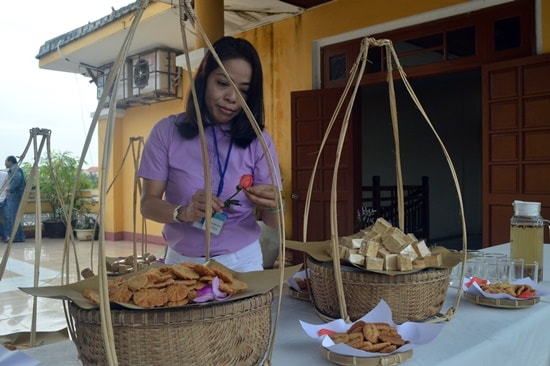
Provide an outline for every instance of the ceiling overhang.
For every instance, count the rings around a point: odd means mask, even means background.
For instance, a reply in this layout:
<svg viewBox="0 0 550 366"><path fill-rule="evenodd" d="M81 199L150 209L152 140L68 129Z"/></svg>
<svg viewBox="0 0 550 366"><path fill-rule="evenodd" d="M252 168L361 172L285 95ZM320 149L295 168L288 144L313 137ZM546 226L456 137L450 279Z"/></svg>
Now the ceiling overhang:
<svg viewBox="0 0 550 366"><path fill-rule="evenodd" d="M37 57L40 61L40 68L89 75L91 71L114 61L127 35L129 27L100 38L83 47L77 48L70 52L66 46L117 20L135 11L140 1L138 1L118 10L114 10L112 14L47 42L42 46ZM267 0L224 0L224 29L225 35L233 35L303 13L306 9L299 4L309 7L322 4L333 0L303 0L289 1ZM128 55L133 55L159 47L181 50L185 48L183 43L180 24L179 7L177 0L155 0L170 5L166 10L142 19L134 35ZM195 47L195 36L193 27L190 23L186 25L187 48L192 51ZM293 5L288 3L294 3L299 5Z"/></svg>

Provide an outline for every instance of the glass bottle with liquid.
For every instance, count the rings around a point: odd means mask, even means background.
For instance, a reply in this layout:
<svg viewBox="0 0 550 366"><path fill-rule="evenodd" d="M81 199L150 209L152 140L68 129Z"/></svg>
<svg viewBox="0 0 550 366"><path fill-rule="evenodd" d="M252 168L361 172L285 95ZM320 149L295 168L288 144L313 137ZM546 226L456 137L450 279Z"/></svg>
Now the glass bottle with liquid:
<svg viewBox="0 0 550 366"><path fill-rule="evenodd" d="M511 219L510 240L510 258L523 258L525 263L534 261L538 262L538 272L537 276L539 282L543 280L543 253L544 221L540 214L541 206L541 202L529 202L517 200L513 202L514 211L514 215Z"/></svg>

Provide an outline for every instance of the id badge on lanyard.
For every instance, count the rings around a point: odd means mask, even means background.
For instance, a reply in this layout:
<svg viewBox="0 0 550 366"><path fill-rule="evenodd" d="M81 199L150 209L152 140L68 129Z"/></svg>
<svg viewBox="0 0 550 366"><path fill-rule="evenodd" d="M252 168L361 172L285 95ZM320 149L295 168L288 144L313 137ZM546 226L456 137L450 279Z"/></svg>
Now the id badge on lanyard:
<svg viewBox="0 0 550 366"><path fill-rule="evenodd" d="M210 232L214 235L219 235L227 218L227 216L223 213L215 213L212 218L211 221ZM206 230L206 219L204 218L199 221L197 221L193 222L193 227L198 228L204 230Z"/></svg>

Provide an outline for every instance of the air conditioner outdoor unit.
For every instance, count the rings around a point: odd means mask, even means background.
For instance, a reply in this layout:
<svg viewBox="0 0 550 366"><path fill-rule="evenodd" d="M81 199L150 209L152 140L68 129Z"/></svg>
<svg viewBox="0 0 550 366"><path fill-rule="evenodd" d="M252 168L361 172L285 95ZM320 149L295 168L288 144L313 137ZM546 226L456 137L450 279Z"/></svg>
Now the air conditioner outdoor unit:
<svg viewBox="0 0 550 366"><path fill-rule="evenodd" d="M176 52L172 50L159 48L148 52L131 57L132 63L132 97L163 96L175 96L177 92L175 80L177 76L176 57Z"/></svg>
<svg viewBox="0 0 550 366"><path fill-rule="evenodd" d="M122 101L129 97L129 77L128 72L131 70L127 61L123 66L123 71L121 76L119 77L116 97L117 101ZM111 63L106 65L99 67L99 73L97 79L97 99L100 99L109 76L113 67L113 63ZM110 101L110 95L108 95L105 102L107 105Z"/></svg>

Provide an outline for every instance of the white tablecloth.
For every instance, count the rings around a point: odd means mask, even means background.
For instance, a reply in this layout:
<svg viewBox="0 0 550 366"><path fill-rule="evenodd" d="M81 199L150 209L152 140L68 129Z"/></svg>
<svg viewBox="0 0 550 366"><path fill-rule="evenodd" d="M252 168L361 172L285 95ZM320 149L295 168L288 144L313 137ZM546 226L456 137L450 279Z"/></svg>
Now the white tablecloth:
<svg viewBox="0 0 550 366"><path fill-rule="evenodd" d="M461 366L524 365L543 366L550 365L550 337L547 332L550 325L550 296L546 296L537 304L529 308L515 309L504 309L481 306L462 299L455 315L451 321L447 322L438 337L429 344L415 346L412 357L403 364L409 366ZM317 315L311 303L292 298L284 295L272 363L280 366L335 365L321 356L318 344L304 333L298 320L316 324L324 323ZM30 356L41 361L43 365L61 365L65 366L80 365L74 343L67 341L24 351ZM550 289L550 244L545 246L545 257L544 280L541 285ZM456 299L457 290L450 287L441 312L446 312ZM509 253L509 244L505 244L485 249L488 252Z"/></svg>

